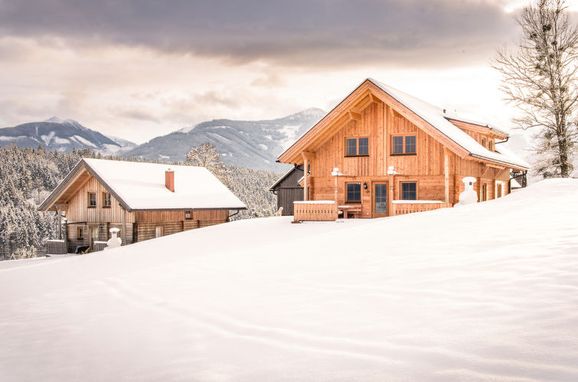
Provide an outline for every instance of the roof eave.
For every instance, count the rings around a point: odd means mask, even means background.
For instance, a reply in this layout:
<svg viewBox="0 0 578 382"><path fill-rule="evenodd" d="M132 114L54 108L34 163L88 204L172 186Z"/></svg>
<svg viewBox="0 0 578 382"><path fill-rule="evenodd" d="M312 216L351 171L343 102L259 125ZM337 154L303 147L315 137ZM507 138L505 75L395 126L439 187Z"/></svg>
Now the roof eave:
<svg viewBox="0 0 578 382"><path fill-rule="evenodd" d="M488 162L500 165L509 167L510 168L524 170L529 170L529 167L514 163L504 161L500 161L495 159L489 158L484 156L471 153L469 155L474 158L482 160Z"/></svg>

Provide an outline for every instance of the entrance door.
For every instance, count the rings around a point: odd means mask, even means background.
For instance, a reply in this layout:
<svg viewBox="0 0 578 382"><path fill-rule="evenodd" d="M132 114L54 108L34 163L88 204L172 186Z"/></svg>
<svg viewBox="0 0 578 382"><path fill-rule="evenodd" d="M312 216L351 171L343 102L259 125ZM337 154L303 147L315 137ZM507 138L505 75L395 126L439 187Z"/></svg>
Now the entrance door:
<svg viewBox="0 0 578 382"><path fill-rule="evenodd" d="M373 216L378 217L387 216L387 183L374 183L373 190Z"/></svg>

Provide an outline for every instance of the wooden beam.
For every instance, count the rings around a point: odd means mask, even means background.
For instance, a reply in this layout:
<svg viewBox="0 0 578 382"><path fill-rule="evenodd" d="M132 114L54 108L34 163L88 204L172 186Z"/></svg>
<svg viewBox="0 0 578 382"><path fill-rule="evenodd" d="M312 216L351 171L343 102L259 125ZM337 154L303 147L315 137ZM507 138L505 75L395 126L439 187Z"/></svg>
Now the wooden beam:
<svg viewBox="0 0 578 382"><path fill-rule="evenodd" d="M444 189L445 203L449 203L450 199L449 174L449 153L448 149L444 147Z"/></svg>
<svg viewBox="0 0 578 382"><path fill-rule="evenodd" d="M356 112L350 111L348 113L349 120L353 120L357 121L361 120L361 114Z"/></svg>

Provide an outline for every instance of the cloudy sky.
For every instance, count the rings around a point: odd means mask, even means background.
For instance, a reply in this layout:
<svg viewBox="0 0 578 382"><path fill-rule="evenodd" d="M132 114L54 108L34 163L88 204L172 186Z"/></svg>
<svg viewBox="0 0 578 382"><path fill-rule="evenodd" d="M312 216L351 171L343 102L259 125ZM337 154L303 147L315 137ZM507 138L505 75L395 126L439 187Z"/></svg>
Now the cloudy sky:
<svg viewBox="0 0 578 382"><path fill-rule="evenodd" d="M516 44L518 31L514 18L516 11L524 2L517 0L209 0L0 0L0 127L11 126L24 122L44 120L54 116L74 119L91 128L140 143L157 136L212 118L263 119L279 117L313 106L328 110L365 78L372 77L441 106L469 114L477 114L506 128L513 111L504 102L498 89L499 77L489 65L497 47ZM572 11L578 11L578 4L571 4Z"/></svg>

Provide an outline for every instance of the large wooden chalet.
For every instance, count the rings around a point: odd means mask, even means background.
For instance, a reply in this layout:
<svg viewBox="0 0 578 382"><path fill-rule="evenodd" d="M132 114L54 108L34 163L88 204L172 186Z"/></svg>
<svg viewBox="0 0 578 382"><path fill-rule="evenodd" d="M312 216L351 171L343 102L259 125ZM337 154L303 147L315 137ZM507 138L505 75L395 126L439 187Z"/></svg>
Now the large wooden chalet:
<svg viewBox="0 0 578 382"><path fill-rule="evenodd" d="M458 202L459 194L465 188L461 180L467 176L476 177L475 189L480 201L498 198L510 192L510 178L524 176L529 167L525 162L506 152L499 144L509 139L507 134L487 124L468 120L454 115L398 90L368 78L297 141L278 157L278 161L303 168L303 201L336 201L339 210L347 216L362 217L382 217L452 206ZM314 202L304 203L315 206Z"/></svg>
<svg viewBox="0 0 578 382"><path fill-rule="evenodd" d="M101 244L110 238L110 228L120 228L119 236L124 244L128 244L183 231L228 222L231 211L246 209L245 205L207 169L201 167L185 166L170 166L162 164L94 159L82 159L38 208L42 211L54 211L66 221L61 237L70 253L80 248L98 250L97 242Z"/></svg>

